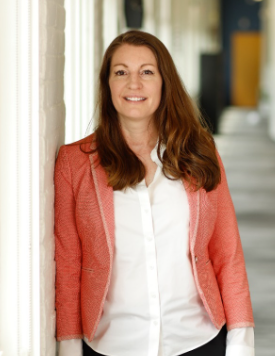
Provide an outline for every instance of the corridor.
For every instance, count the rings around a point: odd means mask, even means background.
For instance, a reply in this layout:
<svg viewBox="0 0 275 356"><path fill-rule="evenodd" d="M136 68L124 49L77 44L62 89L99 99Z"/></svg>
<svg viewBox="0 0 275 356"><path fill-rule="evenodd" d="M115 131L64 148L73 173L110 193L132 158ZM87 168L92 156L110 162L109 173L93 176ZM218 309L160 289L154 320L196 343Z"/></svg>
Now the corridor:
<svg viewBox="0 0 275 356"><path fill-rule="evenodd" d="M255 111L231 107L224 112L221 119L220 134L215 137L216 143L223 160L227 174L228 181L236 211L246 261L256 327L255 334L256 356L274 356L275 322L275 310L274 306L275 288L275 167L275 143L270 140L267 135L267 123L265 119L261 119Z"/></svg>

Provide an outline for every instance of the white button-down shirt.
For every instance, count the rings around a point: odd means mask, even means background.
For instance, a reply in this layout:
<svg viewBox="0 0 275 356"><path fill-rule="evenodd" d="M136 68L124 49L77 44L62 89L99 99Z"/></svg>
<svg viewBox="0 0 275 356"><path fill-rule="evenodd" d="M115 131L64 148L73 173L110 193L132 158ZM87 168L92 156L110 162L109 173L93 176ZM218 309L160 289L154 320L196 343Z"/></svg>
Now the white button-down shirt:
<svg viewBox="0 0 275 356"><path fill-rule="evenodd" d="M177 356L199 347L213 339L219 332L212 323L203 305L196 288L191 265L189 246L189 206L184 186L181 180L170 180L164 176L161 170L162 166L155 148L151 154L151 158L158 166L152 183L147 187L144 180L134 188L114 192L115 230L115 250L111 282L104 305L103 312L94 338L91 342L85 341L97 352L104 355L117 356ZM254 349L253 328L234 329L228 333L228 345L227 356L254 356ZM61 341L61 346L69 345L69 341Z"/></svg>

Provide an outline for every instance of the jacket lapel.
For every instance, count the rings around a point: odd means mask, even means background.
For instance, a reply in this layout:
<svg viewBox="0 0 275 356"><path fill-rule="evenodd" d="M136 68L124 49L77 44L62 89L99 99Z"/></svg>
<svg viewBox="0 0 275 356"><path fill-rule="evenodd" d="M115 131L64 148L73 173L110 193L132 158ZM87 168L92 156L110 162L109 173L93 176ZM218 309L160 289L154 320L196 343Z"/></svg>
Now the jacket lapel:
<svg viewBox="0 0 275 356"><path fill-rule="evenodd" d="M195 191L193 186L188 183L189 182L183 181L188 198L190 213L190 252L194 252L195 243L196 243L198 227L199 223L200 211L200 189L197 191Z"/></svg>
<svg viewBox="0 0 275 356"><path fill-rule="evenodd" d="M108 186L108 182L106 173L103 167L99 164L98 157L97 153L91 153L89 157L91 164L91 170L95 186L96 194L100 210L101 217L103 224L107 242L111 259L111 263L112 263L114 248L114 212L113 191L112 187Z"/></svg>

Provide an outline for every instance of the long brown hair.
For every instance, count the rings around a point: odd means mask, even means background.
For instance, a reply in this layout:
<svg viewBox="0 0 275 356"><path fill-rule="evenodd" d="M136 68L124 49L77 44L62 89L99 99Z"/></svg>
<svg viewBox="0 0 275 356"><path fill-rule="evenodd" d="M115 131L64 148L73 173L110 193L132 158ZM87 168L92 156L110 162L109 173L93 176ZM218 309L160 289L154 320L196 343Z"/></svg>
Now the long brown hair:
<svg viewBox="0 0 275 356"><path fill-rule="evenodd" d="M178 179L182 178L195 185L195 189L203 188L207 191L213 190L220 183L220 169L216 154L214 141L199 111L187 93L181 81L171 56L162 42L152 35L141 31L132 30L116 37L106 50L100 72L98 106L98 122L95 132L97 152L101 163L108 175L108 183L115 190L119 190L136 185L145 177L145 167L141 161L128 146L120 128L117 112L112 102L109 81L111 61L115 51L124 44L148 47L156 57L158 68L163 80L161 102L155 114L155 125L159 135L158 148L158 155L163 165L163 173L171 178ZM160 147L163 143L167 147L162 158L160 154Z"/></svg>

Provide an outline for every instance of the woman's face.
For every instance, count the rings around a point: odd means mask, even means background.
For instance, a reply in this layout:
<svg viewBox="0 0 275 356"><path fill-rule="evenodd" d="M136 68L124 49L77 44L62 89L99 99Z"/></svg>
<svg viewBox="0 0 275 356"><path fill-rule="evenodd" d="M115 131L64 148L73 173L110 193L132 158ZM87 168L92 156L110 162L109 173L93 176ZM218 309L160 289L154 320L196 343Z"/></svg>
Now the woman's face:
<svg viewBox="0 0 275 356"><path fill-rule="evenodd" d="M156 59L152 51L145 46L136 46L125 44L116 50L112 58L111 63L109 81L109 85L113 104L118 114L121 124L140 121L148 122L153 118L156 111L160 104L162 88L162 78L158 69Z"/></svg>

